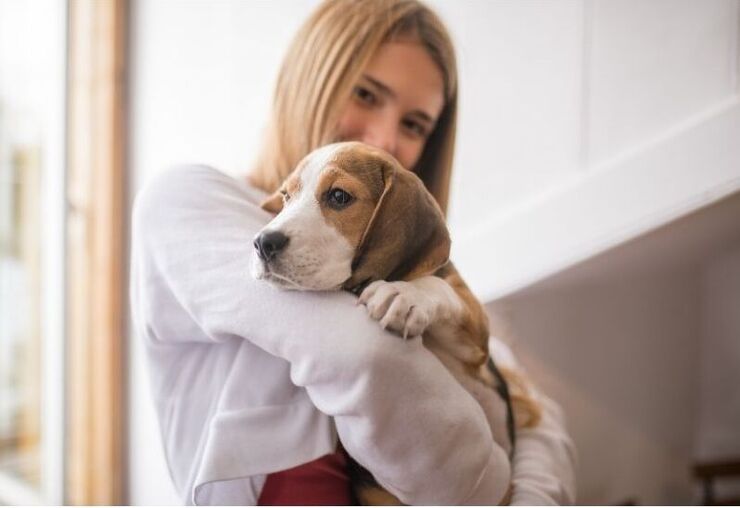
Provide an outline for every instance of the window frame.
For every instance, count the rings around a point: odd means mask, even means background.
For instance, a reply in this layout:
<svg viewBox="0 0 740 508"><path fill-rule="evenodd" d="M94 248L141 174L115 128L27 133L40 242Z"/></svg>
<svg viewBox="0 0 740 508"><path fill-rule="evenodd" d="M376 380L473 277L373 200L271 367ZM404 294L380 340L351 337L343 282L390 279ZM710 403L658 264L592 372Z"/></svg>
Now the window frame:
<svg viewBox="0 0 740 508"><path fill-rule="evenodd" d="M124 271L126 243L124 237L126 118L126 99L128 3L124 0L69 0L68 104L67 257L68 346L67 353L68 410L65 497L68 504L97 505L125 505L125 390L124 380L126 315Z"/></svg>

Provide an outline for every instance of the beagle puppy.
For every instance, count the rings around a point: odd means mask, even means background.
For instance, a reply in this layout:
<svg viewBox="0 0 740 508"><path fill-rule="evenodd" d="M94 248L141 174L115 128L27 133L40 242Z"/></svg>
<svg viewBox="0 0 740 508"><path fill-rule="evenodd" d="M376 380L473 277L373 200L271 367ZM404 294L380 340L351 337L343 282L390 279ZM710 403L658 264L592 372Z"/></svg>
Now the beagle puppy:
<svg viewBox="0 0 740 508"><path fill-rule="evenodd" d="M348 290L358 295L373 320L404 337L422 336L424 345L436 355L465 389L475 397L487 416L494 440L511 454L514 446L514 420L521 426L535 423L539 416L537 404L527 396L524 383L512 372L501 372L488 356L489 331L486 314L449 260L450 238L442 211L415 173L405 170L390 154L357 141L326 145L305 157L277 191L263 202L262 208L278 215L254 237L253 276L285 289L304 290ZM362 504L400 504L398 500L375 482L371 475L357 465L351 475L355 495Z"/></svg>

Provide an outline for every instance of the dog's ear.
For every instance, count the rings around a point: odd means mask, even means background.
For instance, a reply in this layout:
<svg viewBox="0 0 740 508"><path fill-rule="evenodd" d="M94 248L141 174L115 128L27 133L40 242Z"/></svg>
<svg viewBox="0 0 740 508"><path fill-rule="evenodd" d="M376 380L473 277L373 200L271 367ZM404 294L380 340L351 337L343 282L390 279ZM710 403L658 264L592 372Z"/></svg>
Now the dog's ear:
<svg viewBox="0 0 740 508"><path fill-rule="evenodd" d="M448 261L451 243L443 215L435 200L416 175L387 162L381 171L384 189L366 229L354 258L352 276L343 286L348 289L359 288L375 280L409 280L433 273Z"/></svg>
<svg viewBox="0 0 740 508"><path fill-rule="evenodd" d="M263 201L259 206L264 210L274 214L278 214L283 208L284 201L282 193L278 190Z"/></svg>

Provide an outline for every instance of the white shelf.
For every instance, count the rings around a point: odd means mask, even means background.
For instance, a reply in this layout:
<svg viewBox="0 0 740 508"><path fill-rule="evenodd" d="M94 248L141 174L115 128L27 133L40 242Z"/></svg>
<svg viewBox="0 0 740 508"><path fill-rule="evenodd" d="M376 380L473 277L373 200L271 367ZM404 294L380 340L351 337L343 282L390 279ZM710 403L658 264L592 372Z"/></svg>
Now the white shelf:
<svg viewBox="0 0 740 508"><path fill-rule="evenodd" d="M582 176L551 192L527 203L503 217L499 217L454 236L452 257L471 288L485 303L514 293L588 259L658 228L740 191L740 97L734 97L663 133L658 137L607 162L591 168Z"/></svg>

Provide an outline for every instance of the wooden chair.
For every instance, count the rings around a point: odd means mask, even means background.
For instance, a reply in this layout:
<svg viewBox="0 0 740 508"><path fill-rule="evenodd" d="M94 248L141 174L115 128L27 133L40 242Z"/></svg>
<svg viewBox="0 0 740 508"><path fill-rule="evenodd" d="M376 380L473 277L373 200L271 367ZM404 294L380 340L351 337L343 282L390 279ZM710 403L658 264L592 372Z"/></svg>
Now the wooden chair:
<svg viewBox="0 0 740 508"><path fill-rule="evenodd" d="M727 478L736 477L740 482L740 460L727 460L723 461L696 463L692 469L693 475L703 483L703 493L702 504L707 505L740 505L740 497L734 497L717 499L714 488L715 483L714 480L720 478Z"/></svg>

